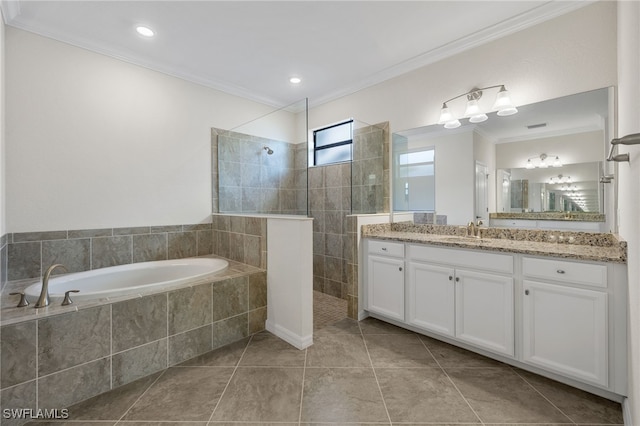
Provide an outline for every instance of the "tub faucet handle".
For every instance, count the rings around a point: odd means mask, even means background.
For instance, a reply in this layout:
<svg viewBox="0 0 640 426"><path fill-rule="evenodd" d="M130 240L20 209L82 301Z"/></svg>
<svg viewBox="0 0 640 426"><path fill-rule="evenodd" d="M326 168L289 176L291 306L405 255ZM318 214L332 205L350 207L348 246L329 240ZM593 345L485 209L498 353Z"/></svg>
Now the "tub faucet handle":
<svg viewBox="0 0 640 426"><path fill-rule="evenodd" d="M28 300L27 300L24 292L13 292L9 294L12 295L21 295L20 300L17 306L18 307L24 307L29 305L29 304Z"/></svg>
<svg viewBox="0 0 640 426"><path fill-rule="evenodd" d="M73 302L71 298L70 297L70 293L77 293L80 291L78 290L68 290L70 291L66 291L65 294L64 299L62 303L62 306L66 306L72 304Z"/></svg>

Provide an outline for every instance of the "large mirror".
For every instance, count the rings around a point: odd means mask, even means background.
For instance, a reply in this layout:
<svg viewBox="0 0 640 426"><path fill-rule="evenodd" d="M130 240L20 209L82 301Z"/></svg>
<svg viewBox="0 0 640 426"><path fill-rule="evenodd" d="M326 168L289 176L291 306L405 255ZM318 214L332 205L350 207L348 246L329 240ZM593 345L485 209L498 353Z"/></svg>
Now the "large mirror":
<svg viewBox="0 0 640 426"><path fill-rule="evenodd" d="M412 212L431 213L427 216L435 222L437 217L448 224L463 225L474 219L491 220L497 224L501 218L538 221L543 220L600 222L604 223L596 230L605 230L607 206L612 204L612 184L601 178L612 172L607 169L612 166L605 162L607 140L611 139L613 91L610 87L519 107L518 114L502 117L490 112L488 120L474 125L463 119L461 127L449 130L437 125L393 133L393 164L392 183L394 220L409 218Z"/></svg>

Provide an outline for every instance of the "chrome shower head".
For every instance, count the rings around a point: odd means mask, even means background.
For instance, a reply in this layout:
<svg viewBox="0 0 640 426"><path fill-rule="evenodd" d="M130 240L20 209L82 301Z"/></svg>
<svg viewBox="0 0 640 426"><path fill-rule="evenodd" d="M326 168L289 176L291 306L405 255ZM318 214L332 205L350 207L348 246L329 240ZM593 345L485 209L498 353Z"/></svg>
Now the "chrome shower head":
<svg viewBox="0 0 640 426"><path fill-rule="evenodd" d="M268 155L272 155L274 151L267 146L264 146L263 149L266 150Z"/></svg>

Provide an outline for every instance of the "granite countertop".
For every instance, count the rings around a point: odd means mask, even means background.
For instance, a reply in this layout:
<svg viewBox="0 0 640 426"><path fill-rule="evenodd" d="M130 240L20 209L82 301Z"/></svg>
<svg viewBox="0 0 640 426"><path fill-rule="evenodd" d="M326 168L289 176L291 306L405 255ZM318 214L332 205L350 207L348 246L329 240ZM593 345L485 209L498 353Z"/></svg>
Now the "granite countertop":
<svg viewBox="0 0 640 426"><path fill-rule="evenodd" d="M377 225L362 225L362 237L403 242L427 244L453 248L474 249L498 252L504 252L555 257L579 260L619 263L627 263L627 244L616 235L601 233L546 231L499 228L482 228L483 238L465 237L467 227L430 225L420 225L408 223L396 223ZM561 236L563 242L558 242Z"/></svg>
<svg viewBox="0 0 640 426"><path fill-rule="evenodd" d="M566 221L591 222L605 222L606 219L604 214L593 213L575 212L566 213L564 212L529 212L517 213L513 212L509 213L502 212L498 213L490 213L489 215L490 219L504 219L511 220L515 219L522 220L533 220Z"/></svg>

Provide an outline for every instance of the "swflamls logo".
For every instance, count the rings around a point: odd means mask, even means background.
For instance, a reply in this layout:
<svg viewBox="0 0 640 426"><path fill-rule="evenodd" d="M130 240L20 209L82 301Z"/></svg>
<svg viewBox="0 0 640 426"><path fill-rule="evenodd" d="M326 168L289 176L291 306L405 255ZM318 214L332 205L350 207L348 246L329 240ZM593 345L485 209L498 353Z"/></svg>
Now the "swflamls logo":
<svg viewBox="0 0 640 426"><path fill-rule="evenodd" d="M63 420L69 418L69 414L68 409L42 409L20 408L16 408L14 409L3 409L2 415L4 419L28 419Z"/></svg>

